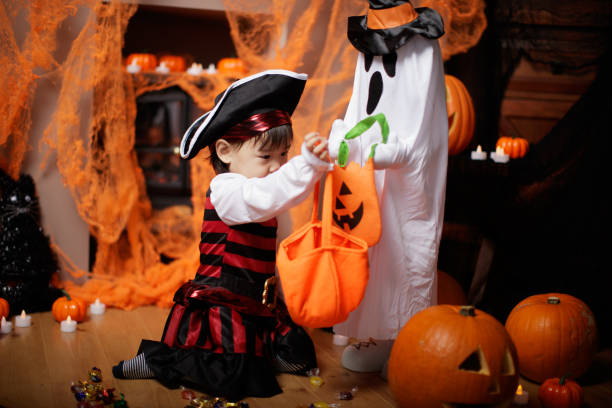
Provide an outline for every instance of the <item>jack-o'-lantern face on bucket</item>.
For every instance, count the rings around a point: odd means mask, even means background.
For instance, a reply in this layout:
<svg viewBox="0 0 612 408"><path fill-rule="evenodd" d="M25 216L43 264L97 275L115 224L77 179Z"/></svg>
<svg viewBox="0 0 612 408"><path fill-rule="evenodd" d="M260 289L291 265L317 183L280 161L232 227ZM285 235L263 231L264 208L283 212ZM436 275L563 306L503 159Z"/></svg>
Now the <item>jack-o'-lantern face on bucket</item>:
<svg viewBox="0 0 612 408"><path fill-rule="evenodd" d="M389 362L389 386L400 407L445 408L472 407L507 407L511 402L518 384L517 354L513 343L502 325L491 316L470 306L439 305L428 308L412 317L401 331L394 345Z"/></svg>
<svg viewBox="0 0 612 408"><path fill-rule="evenodd" d="M348 227L348 230L352 230L357 227L363 218L364 206L362 201L355 205L354 201L354 196L348 186L343 182L335 202L335 210L333 213L333 218L335 222L340 228L344 228Z"/></svg>
<svg viewBox="0 0 612 408"><path fill-rule="evenodd" d="M350 162L346 167L334 167L332 178L333 182L332 191L334 203L333 212L333 219L337 226L349 233L362 239L370 246L374 245L380 237L381 225L378 199L375 187L373 173L373 160L369 160L363 168L354 162Z"/></svg>

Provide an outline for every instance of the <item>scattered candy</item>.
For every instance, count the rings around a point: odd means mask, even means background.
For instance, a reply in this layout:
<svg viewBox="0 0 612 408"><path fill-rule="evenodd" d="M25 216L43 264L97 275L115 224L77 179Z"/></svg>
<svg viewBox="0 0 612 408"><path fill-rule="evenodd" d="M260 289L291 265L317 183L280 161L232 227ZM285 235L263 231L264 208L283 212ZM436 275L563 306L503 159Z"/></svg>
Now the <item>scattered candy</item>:
<svg viewBox="0 0 612 408"><path fill-rule="evenodd" d="M190 399L190 405L184 408L190 408L194 407L201 408L228 408L232 407L243 408L249 408L249 405L245 402L230 402L223 398L217 397L208 397L203 395L199 398L194 398Z"/></svg>
<svg viewBox="0 0 612 408"><path fill-rule="evenodd" d="M323 383L323 381L321 377L317 376L311 376L309 380L310 384L316 387L320 387Z"/></svg>
<svg viewBox="0 0 612 408"><path fill-rule="evenodd" d="M337 398L340 400L351 400L353 399L355 394L358 390L358 387L356 386L352 388L351 391L342 391L337 394Z"/></svg>
<svg viewBox="0 0 612 408"><path fill-rule="evenodd" d="M121 394L121 400L116 400L114 396L114 388L106 388L101 384L102 378L101 369L94 367L88 372L89 381L80 381L71 383L70 390L74 395L77 402L77 408L101 408L108 407L112 404L113 408L127 408L128 406L123 394Z"/></svg>

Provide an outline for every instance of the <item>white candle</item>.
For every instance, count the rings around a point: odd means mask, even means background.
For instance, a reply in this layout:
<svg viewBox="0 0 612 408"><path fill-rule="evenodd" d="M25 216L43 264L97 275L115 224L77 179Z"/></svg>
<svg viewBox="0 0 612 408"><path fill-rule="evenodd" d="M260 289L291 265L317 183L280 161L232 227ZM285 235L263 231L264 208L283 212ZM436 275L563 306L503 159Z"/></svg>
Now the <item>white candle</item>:
<svg viewBox="0 0 612 408"><path fill-rule="evenodd" d="M203 73L204 72L202 64L197 63L193 62L189 69L187 69L187 73L193 76L197 76Z"/></svg>
<svg viewBox="0 0 612 408"><path fill-rule="evenodd" d="M0 332L4 334L10 333L12 330L12 324L9 320L8 322L4 316L2 316L0 328Z"/></svg>
<svg viewBox="0 0 612 408"><path fill-rule="evenodd" d="M133 60L130 64L126 66L126 69L128 73L133 73L131 74L137 73L141 71L141 69L140 65L135 62L135 60Z"/></svg>
<svg viewBox="0 0 612 408"><path fill-rule="evenodd" d="M486 152L482 151L482 149L480 145L478 145L476 151L472 151L471 154L471 159L474 160L485 160L486 158Z"/></svg>
<svg viewBox="0 0 612 408"><path fill-rule="evenodd" d="M166 74L168 74L170 71L165 62L161 62L159 66L156 67L155 71L159 73Z"/></svg>
<svg viewBox="0 0 612 408"><path fill-rule="evenodd" d="M214 64L212 62L207 68L207 70L206 70L208 74L216 74L217 72L217 70Z"/></svg>
<svg viewBox="0 0 612 408"><path fill-rule="evenodd" d="M61 327L60 327L62 332L72 332L76 331L77 322L73 320L72 320L70 316L69 315L65 321L60 322Z"/></svg>
<svg viewBox="0 0 612 408"><path fill-rule="evenodd" d="M519 384L516 391L513 401L514 405L520 405L520 406L529 404L528 403L528 397L529 399L528 391L523 389L521 385Z"/></svg>
<svg viewBox="0 0 612 408"><path fill-rule="evenodd" d="M31 316L26 314L25 310L22 310L21 315L15 317L15 326L18 327L29 327L31 324Z"/></svg>
<svg viewBox="0 0 612 408"><path fill-rule="evenodd" d="M101 315L105 313L105 304L101 302L99 298L96 298L96 301L90 305L90 314L95 315Z"/></svg>
<svg viewBox="0 0 612 408"><path fill-rule="evenodd" d="M497 145L495 153L491 151L490 156L495 162L500 163L505 163L509 161L509 155L505 153L505 152L502 147L498 146Z"/></svg>

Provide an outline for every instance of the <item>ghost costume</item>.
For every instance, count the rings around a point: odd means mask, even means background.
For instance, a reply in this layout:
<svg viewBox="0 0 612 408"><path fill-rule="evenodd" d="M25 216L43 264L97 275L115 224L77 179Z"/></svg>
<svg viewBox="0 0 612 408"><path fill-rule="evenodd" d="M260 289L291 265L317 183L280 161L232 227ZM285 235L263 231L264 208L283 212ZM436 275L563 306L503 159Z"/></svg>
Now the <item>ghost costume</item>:
<svg viewBox="0 0 612 408"><path fill-rule="evenodd" d="M346 131L366 117L380 113L386 116L391 132L388 144L378 146L374 160L378 167L389 167L375 172L375 182L380 205L382 228L381 240L369 250L370 274L368 285L362 302L346 321L334 326L334 333L360 339L393 339L411 316L436 302L436 265L443 220L447 164L448 138L448 124L446 110L444 76L441 54L437 40L414 34L404 44L383 55L359 53L355 73L353 91L344 120L335 121L330 136L330 154ZM349 159L364 165L370 151L370 146L381 141L380 127L373 127L358 138L350 141Z"/></svg>

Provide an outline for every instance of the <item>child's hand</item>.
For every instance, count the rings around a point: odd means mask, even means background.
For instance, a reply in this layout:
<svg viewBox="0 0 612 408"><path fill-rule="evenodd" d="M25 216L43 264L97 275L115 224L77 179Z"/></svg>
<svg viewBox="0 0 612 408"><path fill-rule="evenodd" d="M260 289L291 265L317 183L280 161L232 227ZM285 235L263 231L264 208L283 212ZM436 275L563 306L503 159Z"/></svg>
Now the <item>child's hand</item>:
<svg viewBox="0 0 612 408"><path fill-rule="evenodd" d="M316 132L312 132L305 135L304 139L307 149L321 160L327 160L328 156L328 143L326 139Z"/></svg>

